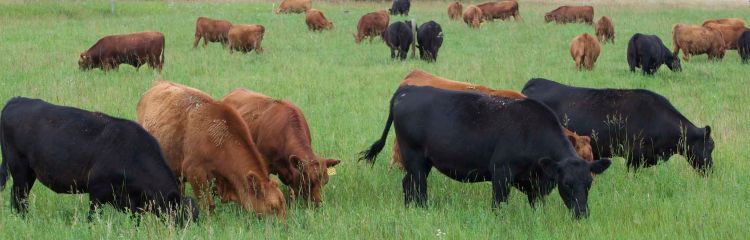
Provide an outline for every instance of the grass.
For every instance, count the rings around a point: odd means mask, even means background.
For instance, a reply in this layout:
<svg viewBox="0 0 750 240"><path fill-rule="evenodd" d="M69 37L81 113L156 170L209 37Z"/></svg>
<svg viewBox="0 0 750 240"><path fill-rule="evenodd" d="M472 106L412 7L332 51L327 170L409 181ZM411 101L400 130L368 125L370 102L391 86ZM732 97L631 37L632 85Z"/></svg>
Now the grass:
<svg viewBox="0 0 750 240"><path fill-rule="evenodd" d="M299 203L291 203L286 224L267 219L256 219L233 204L220 204L215 213L183 229L162 223L149 214L138 227L130 217L107 206L104 214L89 224L85 219L88 196L56 194L38 183L32 192L29 214L24 218L10 210L8 189L0 193L0 239L109 239L113 238L244 239L270 238L303 239L488 239L493 238L572 239L747 239L750 234L750 190L748 137L750 118L746 107L750 104L748 66L741 64L736 51L729 51L722 62L708 62L704 54L682 63L684 72L674 74L664 67L653 77L628 72L626 57L627 39L636 32L658 35L671 48L671 26L678 22L698 24L707 18L746 16L747 7L666 7L646 1L638 7L607 4L595 5L597 16L611 15L616 29L616 44L605 45L593 72L576 72L568 50L571 38L584 32L593 33L593 27L581 24L560 25L543 23L543 13L556 7L554 3L521 3L522 22L496 22L483 25L479 31L467 28L463 23L448 21L445 2L415 2L410 15L420 23L432 19L443 25L445 39L438 62L432 65L418 60L390 61L388 48L380 40L355 46L352 36L359 16L367 12L389 7L389 3L315 3L336 26L332 32L308 33L302 15L273 15L271 2L247 3L209 3L117 1L117 14L110 16L108 1L37 1L29 3L0 3L0 101L21 95L134 120L137 100L155 79L166 79L192 86L219 98L238 86L292 101L304 110L311 127L315 151L320 155L344 160L324 191L324 206L313 210ZM493 87L519 90L531 77L542 77L578 86L620 88L645 88L664 95L697 126L712 125L716 142L714 175L699 177L681 156L637 173L627 172L623 158L616 158L612 167L595 181L589 200L591 217L574 222L555 190L544 206L532 210L521 193L513 189L509 203L498 211L490 211L491 191L489 183L466 184L451 180L436 172L429 179L429 208L404 208L401 186L402 172L387 168L389 150L384 151L374 167L356 161L357 154L378 137L386 121L388 100L405 74L416 67L450 79L473 82ZM77 55L103 36L148 30L162 31L166 36L166 67L161 75L145 67L138 70L124 65L117 72L78 71ZM265 25L264 54L229 54L217 44L192 50L194 23L198 15L224 19L237 23L257 23ZM393 16L392 21L407 19Z"/></svg>

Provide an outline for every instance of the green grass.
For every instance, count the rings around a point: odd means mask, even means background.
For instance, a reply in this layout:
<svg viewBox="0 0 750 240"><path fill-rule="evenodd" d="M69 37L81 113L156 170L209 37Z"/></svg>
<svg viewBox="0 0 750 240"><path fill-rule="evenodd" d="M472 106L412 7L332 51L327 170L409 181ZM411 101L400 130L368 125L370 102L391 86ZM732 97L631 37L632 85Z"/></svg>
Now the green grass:
<svg viewBox="0 0 750 240"><path fill-rule="evenodd" d="M521 3L522 22L496 22L483 25L479 31L467 28L463 23L448 21L445 2L415 2L410 13L419 22L433 19L443 26L445 38L438 62L432 65L418 60L391 61L387 47L380 40L355 46L352 36L359 16L376 9L389 7L389 3L315 3L336 25L332 32L308 33L302 15L272 15L272 3L174 3L118 1L116 16L109 15L108 1L42 2L22 4L0 3L0 101L21 95L134 120L137 100L155 79L166 79L198 88L218 98L238 86L292 101L304 110L310 125L317 154L343 160L324 192L324 206L314 210L292 202L286 224L253 217L234 204L219 204L215 213L181 230L148 215L139 227L126 215L107 206L103 215L92 223L85 222L88 196L55 194L39 183L33 188L29 213L25 218L13 213L9 203L9 189L0 193L0 239L161 238L242 239L280 238L301 239L484 239L497 238L694 239L747 239L750 235L750 192L748 136L750 131L748 65L742 65L736 52L730 50L722 62L708 62L704 54L682 63L683 73L671 73L665 66L652 78L628 72L626 57L627 39L636 32L658 35L671 48L671 26L678 22L698 24L707 18L746 16L747 7L696 7L684 8L645 4L632 6L596 5L596 16L612 16L616 30L616 45L605 44L594 71L576 72L569 54L569 41L582 32L593 33L593 27L581 24L561 25L543 23L543 13L556 7L553 3ZM489 183L467 184L453 181L435 171L429 179L429 208L404 208L401 186L402 173L387 167L390 150L385 150L374 167L356 161L357 154L378 137L386 120L388 100L407 71L416 67L447 78L501 88L520 90L529 77L543 77L578 86L649 89L665 96L696 125L712 125L716 142L714 175L699 177L679 155L657 166L635 173L626 171L623 158L616 158L608 172L597 177L590 193L590 218L574 222L555 190L544 206L532 210L521 193L513 189L509 203L498 211L490 211L491 191ZM162 31L166 36L166 65L161 75L143 66L139 71L124 65L117 72L78 71L77 56L102 36L148 30ZM235 23L257 23L265 25L264 54L230 55L217 44L192 50L194 24L197 16L227 19ZM446 233L436 237L438 230Z"/></svg>

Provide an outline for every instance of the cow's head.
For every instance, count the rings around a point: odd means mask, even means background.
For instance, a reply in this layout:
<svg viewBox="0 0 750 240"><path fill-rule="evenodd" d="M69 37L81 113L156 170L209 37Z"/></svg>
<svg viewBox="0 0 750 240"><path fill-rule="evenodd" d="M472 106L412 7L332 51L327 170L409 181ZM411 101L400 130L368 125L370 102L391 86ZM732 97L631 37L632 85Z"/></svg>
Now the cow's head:
<svg viewBox="0 0 750 240"><path fill-rule="evenodd" d="M355 34L353 34L353 35L355 39L355 43L357 44L361 43L361 42L364 37L364 35L359 33Z"/></svg>
<svg viewBox="0 0 750 240"><path fill-rule="evenodd" d="M554 15L550 13L546 13L544 16L545 23L546 23L550 22L554 20Z"/></svg>
<svg viewBox="0 0 750 240"><path fill-rule="evenodd" d="M78 63L79 65L79 69L82 70L87 70L93 68L93 64L91 58L91 56L86 52L84 52L80 54Z"/></svg>
<svg viewBox="0 0 750 240"><path fill-rule="evenodd" d="M576 133L571 132L571 134L567 136L570 141L575 148L576 152L582 159L590 162L594 160L593 155L592 148L590 142L591 142L591 138L587 136L583 136L575 134Z"/></svg>
<svg viewBox="0 0 750 240"><path fill-rule="evenodd" d="M286 218L286 212L284 196L276 182L267 178L263 178L254 172L248 172L247 177L249 188L249 201L244 201L242 204L245 209L251 209L255 212L256 216L261 217L274 215L282 218Z"/></svg>
<svg viewBox="0 0 750 240"><path fill-rule="evenodd" d="M665 58L665 63L670 70L674 72L678 72L682 71L681 64L679 58L671 53L672 52L667 52Z"/></svg>
<svg viewBox="0 0 750 240"><path fill-rule="evenodd" d="M711 136L711 130L710 126L706 126L706 127L697 131L687 138L687 144L688 149L686 157L691 165L695 170L704 172L711 169L713 164L712 155L714 148L714 142Z"/></svg>
<svg viewBox="0 0 750 240"><path fill-rule="evenodd" d="M291 163L299 170L298 179L295 179L291 185L295 195L301 195L304 199L309 201L317 207L322 201L322 189L327 183L329 178L327 171L329 167L332 167L340 163L341 160L320 158L309 160L304 160L294 154L289 157Z"/></svg>
<svg viewBox="0 0 750 240"><path fill-rule="evenodd" d="M592 183L592 173L597 174L601 174L610 166L611 162L609 159L602 159L589 162L583 160L579 158L570 158L559 161L555 161L548 158L544 158L539 161L544 173L555 181L558 186L558 190L562 199L567 207L572 210L576 218L588 217L588 193Z"/></svg>
<svg viewBox="0 0 750 240"><path fill-rule="evenodd" d="M324 26L325 29L330 30L334 28L334 26L333 22L329 21L328 20Z"/></svg>

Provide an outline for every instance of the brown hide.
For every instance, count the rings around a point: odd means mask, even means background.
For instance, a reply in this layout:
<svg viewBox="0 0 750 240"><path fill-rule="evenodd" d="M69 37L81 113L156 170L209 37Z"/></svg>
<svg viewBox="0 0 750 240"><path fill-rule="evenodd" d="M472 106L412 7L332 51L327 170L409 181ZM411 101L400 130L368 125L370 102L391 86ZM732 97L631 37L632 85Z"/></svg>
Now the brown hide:
<svg viewBox="0 0 750 240"><path fill-rule="evenodd" d="M681 49L683 52L683 59L688 62L691 55L707 54L709 59L719 59L723 58L725 52L724 39L720 31L701 26L695 25L675 24L672 31L673 37L674 54L676 57Z"/></svg>
<svg viewBox="0 0 750 240"><path fill-rule="evenodd" d="M355 43L360 43L364 38L368 37L371 44L373 39L373 38L377 36L381 36L386 29L389 23L389 13L385 10L380 10L380 11L368 13L362 16L359 21L357 27L357 32L354 37L355 37Z"/></svg>
<svg viewBox="0 0 750 240"><path fill-rule="evenodd" d="M549 22L554 21L561 24L568 23L572 23L580 21L585 22L589 24L593 24L594 10L592 6L561 6L554 10L545 14L545 22Z"/></svg>
<svg viewBox="0 0 750 240"><path fill-rule="evenodd" d="M720 31L721 32L724 42L725 49L730 49L737 50L737 43L739 38L743 32L750 30L743 26L733 25L727 24L711 23L702 25L705 27Z"/></svg>
<svg viewBox="0 0 750 240"><path fill-rule="evenodd" d="M519 8L518 3L514 0L506 0L508 1L489 2L477 5L482 11L484 19L490 21L497 19L505 20L513 17L516 22L520 20Z"/></svg>
<svg viewBox="0 0 750 240"><path fill-rule="evenodd" d="M196 22L195 38L194 42L193 47L196 48L201 38L203 38L203 47L205 48L209 42L220 42L225 48L228 41L228 32L232 25L232 23L228 21L224 20L217 20L203 17L199 17Z"/></svg>
<svg viewBox="0 0 750 240"><path fill-rule="evenodd" d="M597 39L587 33L585 33L575 37L571 42L570 46L570 50L571 56L574 60L576 69L580 70L583 68L587 70L592 70L597 59L600 53L600 45Z"/></svg>
<svg viewBox="0 0 750 240"><path fill-rule="evenodd" d="M454 2L448 5L448 15L451 20L460 20L463 11L463 7L461 3L459 2Z"/></svg>
<svg viewBox="0 0 750 240"><path fill-rule="evenodd" d="M257 54L261 54L263 51L261 44L265 32L265 28L261 25L251 24L249 25L233 25L230 29L228 34L229 42L229 50L231 54L236 50L245 53L255 50Z"/></svg>
<svg viewBox="0 0 750 240"><path fill-rule="evenodd" d="M474 5L469 5L466 9L463 14L463 20L466 24L472 28L478 28L480 27L482 22L483 22L483 14L481 9Z"/></svg>
<svg viewBox="0 0 750 240"><path fill-rule="evenodd" d="M159 32L140 32L131 34L106 36L99 40L90 48L86 51L80 54L78 63L81 70L86 70L94 68L100 68L105 71L112 69L118 69L120 64L128 64L138 68L143 64L147 64L151 67L161 71L164 63L164 46L165 42L164 35Z"/></svg>
<svg viewBox="0 0 750 240"><path fill-rule="evenodd" d="M311 9L306 12L305 21L310 31L316 31L329 30L333 28L333 23L327 20L324 14L320 11L316 9Z"/></svg>
<svg viewBox="0 0 750 240"><path fill-rule="evenodd" d="M740 18L726 18L724 19L711 19L704 21L703 26L705 26L711 23L723 24L732 25L740 27L746 27L746 24L744 20Z"/></svg>
<svg viewBox="0 0 750 240"><path fill-rule="evenodd" d="M279 6L275 11L276 14L283 13L301 13L305 12L310 9L311 9L311 0L282 0L282 1Z"/></svg>
<svg viewBox="0 0 750 240"><path fill-rule="evenodd" d="M595 30L598 41L603 44L607 41L609 41L614 44L615 36L615 32L613 24L611 19L607 16L603 16L596 22L595 26Z"/></svg>

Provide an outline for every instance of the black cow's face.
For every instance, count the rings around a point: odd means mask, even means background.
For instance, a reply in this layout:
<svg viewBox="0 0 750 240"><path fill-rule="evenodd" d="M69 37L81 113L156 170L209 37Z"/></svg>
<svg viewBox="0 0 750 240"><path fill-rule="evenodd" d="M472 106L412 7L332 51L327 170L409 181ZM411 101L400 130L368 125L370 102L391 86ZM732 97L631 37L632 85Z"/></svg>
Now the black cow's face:
<svg viewBox="0 0 750 240"><path fill-rule="evenodd" d="M714 149L714 142L711 136L711 130L710 126L706 126L701 132L703 133L702 136L693 137L690 141L688 148L689 148L688 157L687 155L688 160L695 170L702 171L706 171L711 169L713 164L712 157L712 153Z"/></svg>
<svg viewBox="0 0 750 240"><path fill-rule="evenodd" d="M675 56L670 54L665 60L666 60L666 64L670 70L674 72L678 72L682 71L681 64L679 58Z"/></svg>
<svg viewBox="0 0 750 240"><path fill-rule="evenodd" d="M583 218L588 216L588 193L593 179L590 173L600 174L606 170L612 162L608 159L596 160L592 162L587 162L579 158L566 159L556 162L550 159L546 158L539 161L548 176L554 179L558 186L558 190L562 199L567 207L572 210L576 218Z"/></svg>

